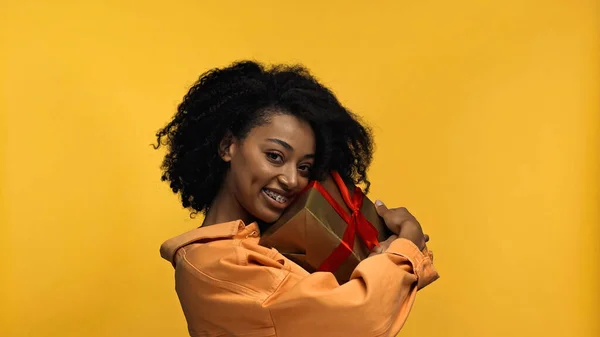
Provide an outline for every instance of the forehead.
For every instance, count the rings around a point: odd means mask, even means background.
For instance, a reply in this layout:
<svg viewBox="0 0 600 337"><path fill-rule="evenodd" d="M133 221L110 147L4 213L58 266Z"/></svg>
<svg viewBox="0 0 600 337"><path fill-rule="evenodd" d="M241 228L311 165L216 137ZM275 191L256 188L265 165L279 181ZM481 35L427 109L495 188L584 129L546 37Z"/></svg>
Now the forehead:
<svg viewBox="0 0 600 337"><path fill-rule="evenodd" d="M249 132L247 140L254 141L264 141L270 138L278 139L286 142L299 152L312 153L315 151L315 138L313 130L307 122L292 115L282 114L275 114L269 117L266 123L256 127Z"/></svg>

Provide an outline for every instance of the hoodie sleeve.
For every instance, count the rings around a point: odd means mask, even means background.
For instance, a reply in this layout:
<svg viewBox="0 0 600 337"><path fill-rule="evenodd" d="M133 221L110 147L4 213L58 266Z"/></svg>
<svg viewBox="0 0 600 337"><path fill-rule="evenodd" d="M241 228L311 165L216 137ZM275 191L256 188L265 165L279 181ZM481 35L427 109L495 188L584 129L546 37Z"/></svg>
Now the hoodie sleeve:
<svg viewBox="0 0 600 337"><path fill-rule="evenodd" d="M427 250L421 251L408 239L396 239L385 253L372 256L360 262L347 283L340 285L331 273L323 272L309 273L274 250L258 245L259 239L247 236L250 229L243 230L231 239L222 237L226 234L236 232L236 228L223 227L216 233L203 232L203 238L180 249L166 249L165 256L174 258L173 262L176 270L176 289L192 335L236 335L292 337L319 336L358 336L362 337L379 336L395 336L404 324L415 300L417 291L434 281L439 277L433 266L432 253ZM188 237L183 237L175 247L190 241Z"/></svg>
<svg viewBox="0 0 600 337"><path fill-rule="evenodd" d="M278 336L315 336L324 331L332 331L331 336L395 336L401 329L412 307L418 289L425 287L439 277L432 264L432 253L427 251L423 254L410 240L398 239L392 243L386 253L370 257L362 261L355 270L350 281L340 286L331 273L314 273L306 277L290 273L285 277L280 286L262 305L270 311Z"/></svg>

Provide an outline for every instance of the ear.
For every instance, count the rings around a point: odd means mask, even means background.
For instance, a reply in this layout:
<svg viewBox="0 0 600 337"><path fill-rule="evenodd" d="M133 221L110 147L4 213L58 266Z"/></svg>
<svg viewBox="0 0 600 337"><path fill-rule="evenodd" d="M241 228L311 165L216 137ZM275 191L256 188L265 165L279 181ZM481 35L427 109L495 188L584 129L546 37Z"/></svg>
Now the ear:
<svg viewBox="0 0 600 337"><path fill-rule="evenodd" d="M226 162L230 162L232 159L235 153L236 149L236 140L234 136L229 132L223 137L224 138L220 141L218 152L219 150L219 155L222 159L222 160Z"/></svg>

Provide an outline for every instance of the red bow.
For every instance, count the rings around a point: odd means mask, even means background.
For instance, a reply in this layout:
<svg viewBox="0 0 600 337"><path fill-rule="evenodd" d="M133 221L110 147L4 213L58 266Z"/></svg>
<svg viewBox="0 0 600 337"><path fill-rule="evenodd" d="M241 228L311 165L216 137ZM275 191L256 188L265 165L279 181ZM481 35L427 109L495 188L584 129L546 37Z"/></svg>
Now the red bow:
<svg viewBox="0 0 600 337"><path fill-rule="evenodd" d="M364 241L368 249L372 250L375 246L379 246L378 238L378 233L374 226L368 221L360 211L364 196L363 192L359 187L355 187L352 199L344 182L338 173L334 171L331 174L341 194L343 201L351 211L351 214L347 214L344 210L341 205L337 203L326 189L318 181L312 181L307 187L307 189L314 188L321 194L347 224L342 240L336 249L323 262L317 270L322 271L335 272L340 266L352 253L356 234Z"/></svg>

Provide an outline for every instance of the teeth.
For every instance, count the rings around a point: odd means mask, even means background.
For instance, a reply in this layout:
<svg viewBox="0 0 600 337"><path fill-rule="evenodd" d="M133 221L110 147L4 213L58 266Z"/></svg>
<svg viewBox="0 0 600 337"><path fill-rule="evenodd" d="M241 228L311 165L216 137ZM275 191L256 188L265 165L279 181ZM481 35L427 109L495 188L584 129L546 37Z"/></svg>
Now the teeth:
<svg viewBox="0 0 600 337"><path fill-rule="evenodd" d="M276 201L280 203L285 203L287 202L287 198L286 198L281 195L269 190L266 189L264 190L267 195Z"/></svg>

